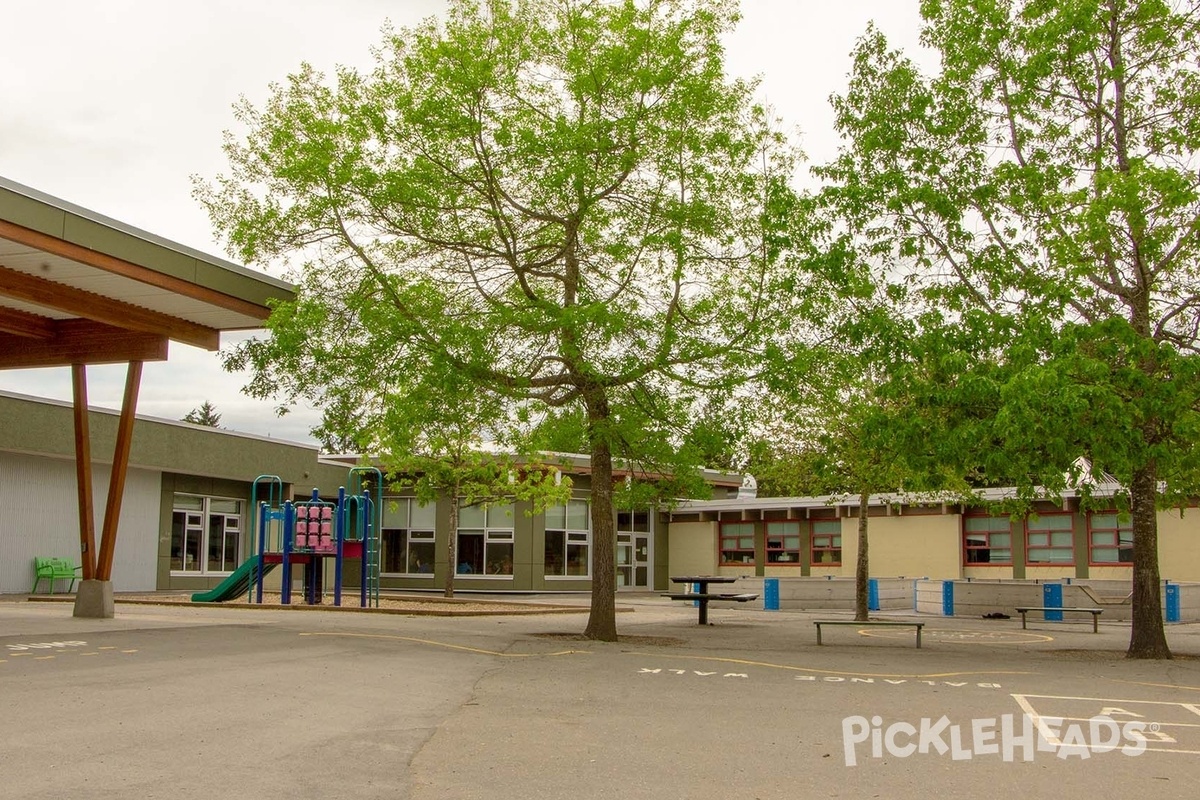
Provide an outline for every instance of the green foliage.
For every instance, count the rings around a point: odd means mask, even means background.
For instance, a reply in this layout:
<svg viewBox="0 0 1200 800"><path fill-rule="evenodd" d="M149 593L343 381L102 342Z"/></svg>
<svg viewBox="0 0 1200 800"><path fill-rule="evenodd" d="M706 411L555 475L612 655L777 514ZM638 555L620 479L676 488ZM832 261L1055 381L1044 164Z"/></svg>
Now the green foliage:
<svg viewBox="0 0 1200 800"><path fill-rule="evenodd" d="M728 385L751 370L777 328L791 322L796 277L782 264L797 203L789 188L794 156L769 113L753 101L754 83L725 79L721 38L737 20L736 6L724 0L577 3L543 0L452 1L446 19L385 35L373 73L340 69L331 82L307 66L275 88L264 107L238 106L246 136L226 139L231 174L196 190L235 254L249 263L291 258L303 264L300 300L277 310L270 324L275 344L249 343L228 360L257 369L250 389L263 394L309 392L336 403L343 392L282 368L281 354L310 352L380 403L407 403L412 394L376 389L381 377L411 368L458 376L506 409L489 420L489 433L509 442L546 429L534 421L551 418L581 420L593 471L594 601L590 635L615 638L614 577L605 560L616 547L607 497L614 454L648 475L689 474L696 449L681 447L688 419L706 392ZM350 353L374 352L374 361L353 363ZM338 415L354 420L353 405L342 405Z"/></svg>
<svg viewBox="0 0 1200 800"><path fill-rule="evenodd" d="M220 427L221 414L217 413L215 405L206 400L199 407L188 412L181 420L199 425L216 428Z"/></svg>
<svg viewBox="0 0 1200 800"><path fill-rule="evenodd" d="M845 144L838 160L819 171L831 184L827 197L868 256L888 265L893 280L919 292L942 330L961 325L970 335L940 405L960 414L963 401L981 400L995 410L990 428L968 411L986 481L998 475L1015 478L1026 492L1039 484L1055 489L1076 473L1079 456L1116 477L1129 491L1135 530L1135 617L1133 654L1166 654L1158 605L1155 509L1200 493L1200 471L1192 454L1198 411L1195 383L1200 307L1196 278L1200 256L1200 7L1196 0L1065 0L923 0L923 42L941 55L941 72L929 77L872 29L858 42L849 90L833 102Z"/></svg>
<svg viewBox="0 0 1200 800"><path fill-rule="evenodd" d="M818 473L817 463L823 454L812 448L762 439L750 444L745 471L755 477L757 484L757 496L762 497L800 497L821 495L829 491L829 486Z"/></svg>

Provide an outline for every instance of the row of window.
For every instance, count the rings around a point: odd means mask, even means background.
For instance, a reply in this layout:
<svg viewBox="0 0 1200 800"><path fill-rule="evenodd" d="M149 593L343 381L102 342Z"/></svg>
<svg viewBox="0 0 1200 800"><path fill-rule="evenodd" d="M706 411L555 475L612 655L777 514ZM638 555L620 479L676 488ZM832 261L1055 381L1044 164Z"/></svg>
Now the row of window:
<svg viewBox="0 0 1200 800"><path fill-rule="evenodd" d="M1026 564L1072 566L1075 562L1073 515L1069 513L1049 513L1027 518L1024 523ZM984 565L1013 566L1012 524L1008 516L969 516L963 518L964 564L971 566ZM1132 528L1128 517L1122 519L1116 511L1088 514L1089 563L1095 565L1127 565L1132 563ZM765 552L767 565L800 565L802 544L801 522L796 519L765 522ZM755 566L755 522L731 522L721 524L719 539L720 565L725 566ZM810 523L809 554L812 566L841 566L841 520L815 520Z"/></svg>
<svg viewBox="0 0 1200 800"><path fill-rule="evenodd" d="M180 494L174 497L170 569L175 572L226 573L237 568L242 551L242 501ZM435 508L410 498L387 498L382 512L381 573L397 575L432 574L435 560ZM456 572L461 575L512 576L514 536L512 504L487 507L461 506L456 541ZM546 509L543 559L544 573L548 577L587 578L591 575L591 533L588 501L573 500ZM648 530L649 515L644 512L618 514L618 527L623 530Z"/></svg>
<svg viewBox="0 0 1200 800"><path fill-rule="evenodd" d="M223 573L236 569L242 552L242 501L176 494L173 512L170 569L178 572ZM423 505L411 498L390 498L384 503L380 572L397 575L431 574L435 560L435 507ZM513 575L513 506L500 505L487 508L461 507L456 541L457 573L465 575ZM546 510L543 562L545 576L587 578L591 573L591 534L587 500L573 500ZM1075 565L1074 516L1069 513L1046 513L1024 520L1025 564L1034 566ZM1013 566L1013 525L1007 516L967 515L962 521L964 565ZM1088 513L1087 541L1090 565L1127 565L1132 563L1132 531L1130 519L1115 512ZM773 520L765 522L765 552L768 565L800 565L803 539L799 520ZM727 566L752 566L756 563L754 522L721 523L719 538L720 564ZM807 546L812 566L840 566L842 562L841 520L811 520ZM648 530L648 514L618 515L620 530Z"/></svg>
<svg viewBox="0 0 1200 800"><path fill-rule="evenodd" d="M1046 513L1024 520L1025 564L1035 566L1073 566L1075 561L1074 516L1069 513ZM969 566L1013 566L1013 526L1008 516L965 516L963 520L964 563ZM1111 512L1089 512L1087 536L1088 558L1091 565L1130 565L1133 559L1133 537L1130 517Z"/></svg>
<svg viewBox="0 0 1200 800"><path fill-rule="evenodd" d="M801 522L793 520L782 520L766 522L766 556L768 564L801 564ZM748 522L722 523L719 546L721 564L731 566L755 564L754 523ZM841 565L841 524L839 520L819 520L811 522L810 555L812 565L829 566Z"/></svg>
<svg viewBox="0 0 1200 800"><path fill-rule="evenodd" d="M513 572L513 506L509 504L487 507L460 507L456 544L456 573L460 575L482 575L511 576ZM385 503L381 550L381 574L416 575L432 573L435 559L434 509L411 498L389 498ZM567 504L549 507L545 512L544 575L554 577L590 577L591 536L587 501L571 500Z"/></svg>

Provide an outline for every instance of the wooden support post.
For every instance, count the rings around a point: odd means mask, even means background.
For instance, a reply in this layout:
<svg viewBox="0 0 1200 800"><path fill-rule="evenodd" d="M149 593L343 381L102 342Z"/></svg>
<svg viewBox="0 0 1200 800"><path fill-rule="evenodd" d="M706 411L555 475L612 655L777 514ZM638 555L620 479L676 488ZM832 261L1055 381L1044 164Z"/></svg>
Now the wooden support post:
<svg viewBox="0 0 1200 800"><path fill-rule="evenodd" d="M126 384L116 440L97 564L96 579L110 582L115 542L129 458L142 366L142 361L131 361L128 367Z"/></svg>
<svg viewBox="0 0 1200 800"><path fill-rule="evenodd" d="M94 579L96 571L96 559L89 424L86 370L85 364L72 364L74 435L82 574L82 580Z"/></svg>

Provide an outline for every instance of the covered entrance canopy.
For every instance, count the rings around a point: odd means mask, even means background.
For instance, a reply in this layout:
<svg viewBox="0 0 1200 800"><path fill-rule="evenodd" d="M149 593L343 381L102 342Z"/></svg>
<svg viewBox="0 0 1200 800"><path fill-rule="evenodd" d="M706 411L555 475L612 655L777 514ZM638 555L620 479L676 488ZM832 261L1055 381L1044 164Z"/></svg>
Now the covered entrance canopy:
<svg viewBox="0 0 1200 800"><path fill-rule="evenodd" d="M0 369L64 366L72 368L76 463L83 581L75 605L76 616L112 616L111 569L143 361L166 360L170 339L215 351L222 331L260 328L269 314L268 301L292 298L294 289L289 284L126 225L0 177ZM99 545L94 540L90 441L88 432L86 364L128 363L128 371Z"/></svg>

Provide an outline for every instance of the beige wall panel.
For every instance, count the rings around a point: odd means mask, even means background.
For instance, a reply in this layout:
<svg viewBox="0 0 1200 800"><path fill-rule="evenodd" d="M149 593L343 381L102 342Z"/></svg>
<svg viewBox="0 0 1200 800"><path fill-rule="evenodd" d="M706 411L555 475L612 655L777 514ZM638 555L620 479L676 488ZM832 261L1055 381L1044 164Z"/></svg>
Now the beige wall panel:
<svg viewBox="0 0 1200 800"><path fill-rule="evenodd" d="M1066 578L1073 578L1077 575L1075 566L1056 566L1052 567L1036 566L1026 566L1026 580L1056 580Z"/></svg>
<svg viewBox="0 0 1200 800"><path fill-rule="evenodd" d="M1200 509L1190 508L1181 513L1177 510L1159 512L1158 519L1159 550L1161 578L1174 581L1200 581Z"/></svg>
<svg viewBox="0 0 1200 800"><path fill-rule="evenodd" d="M926 515L912 516L894 515L869 518L870 576L875 577L920 577L954 579L961 575L960 536L960 517L956 515ZM857 518L845 518L843 522L843 574L853 576L857 556L858 522ZM818 574L814 565L813 574ZM1010 572L1003 577L1012 577Z"/></svg>
<svg viewBox="0 0 1200 800"><path fill-rule="evenodd" d="M669 575L694 575L717 574L716 562L717 522L677 522L669 525ZM743 573L737 569L722 570L719 574L738 575Z"/></svg>
<svg viewBox="0 0 1200 800"><path fill-rule="evenodd" d="M1094 581L1114 580L1129 583L1132 581L1132 567L1091 566L1089 569L1089 580ZM1163 562L1164 574L1167 562Z"/></svg>

